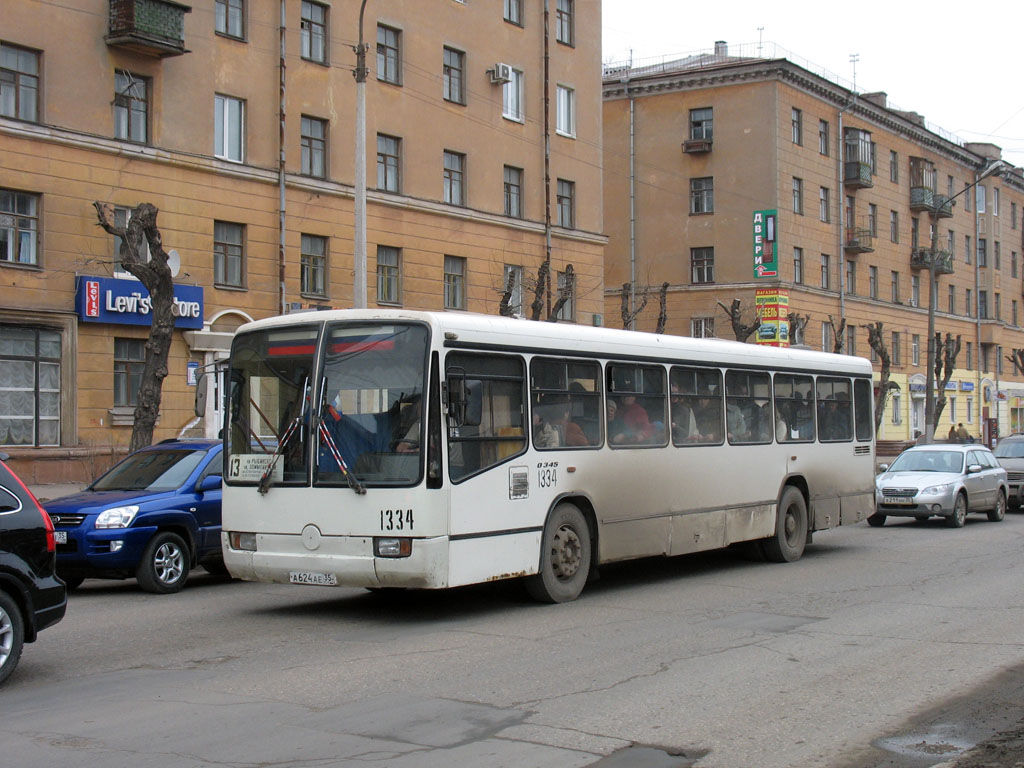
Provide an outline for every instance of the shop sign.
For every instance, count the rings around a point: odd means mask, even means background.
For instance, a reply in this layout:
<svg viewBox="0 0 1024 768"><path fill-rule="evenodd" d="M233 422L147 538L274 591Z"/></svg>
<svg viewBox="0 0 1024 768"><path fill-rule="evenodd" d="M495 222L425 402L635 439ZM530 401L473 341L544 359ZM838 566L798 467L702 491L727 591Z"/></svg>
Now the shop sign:
<svg viewBox="0 0 1024 768"><path fill-rule="evenodd" d="M960 381L960 391L974 391L974 382L964 381Z"/></svg>
<svg viewBox="0 0 1024 768"><path fill-rule="evenodd" d="M755 290L755 310L761 323L756 334L756 343L769 346L789 347L789 298L787 289L765 288Z"/></svg>
<svg viewBox="0 0 1024 768"><path fill-rule="evenodd" d="M753 274L755 278L778 278L777 210L768 210L754 211L753 216Z"/></svg>
<svg viewBox="0 0 1024 768"><path fill-rule="evenodd" d="M957 382L953 381L950 381L945 384L944 390L949 391L957 391Z"/></svg>
<svg viewBox="0 0 1024 768"><path fill-rule="evenodd" d="M110 324L151 325L152 301L148 291L139 281L103 277L79 276L77 280L76 301L76 311L81 321ZM199 286L174 285L174 302L172 308L176 328L202 330L204 317L203 288Z"/></svg>

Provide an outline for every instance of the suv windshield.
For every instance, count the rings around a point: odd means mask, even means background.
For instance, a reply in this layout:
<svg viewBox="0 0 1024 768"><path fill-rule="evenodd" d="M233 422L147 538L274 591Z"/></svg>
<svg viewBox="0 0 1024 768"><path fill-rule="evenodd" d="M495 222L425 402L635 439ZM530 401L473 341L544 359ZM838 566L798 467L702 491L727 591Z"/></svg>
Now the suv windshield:
<svg viewBox="0 0 1024 768"><path fill-rule="evenodd" d="M907 451L898 456L889 468L888 472L911 471L934 472L950 472L957 473L962 472L963 462L963 453L956 451Z"/></svg>
<svg viewBox="0 0 1024 768"><path fill-rule="evenodd" d="M205 455L206 450L180 449L140 451L129 456L95 481L89 488L94 491L148 491L153 492L174 490L181 486Z"/></svg>
<svg viewBox="0 0 1024 768"><path fill-rule="evenodd" d="M1017 439L1013 440L1006 440L999 443L994 450L994 455L998 458L1024 458L1024 440Z"/></svg>

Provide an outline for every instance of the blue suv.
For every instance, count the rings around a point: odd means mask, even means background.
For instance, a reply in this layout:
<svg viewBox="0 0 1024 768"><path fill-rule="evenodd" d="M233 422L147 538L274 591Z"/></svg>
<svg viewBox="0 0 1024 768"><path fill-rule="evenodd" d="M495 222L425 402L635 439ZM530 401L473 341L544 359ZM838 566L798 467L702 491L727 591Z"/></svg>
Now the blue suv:
<svg viewBox="0 0 1024 768"><path fill-rule="evenodd" d="M223 461L222 442L214 440L169 440L138 450L125 458L81 492L50 501L45 505L55 527L58 575L74 590L86 578L136 578L139 585L148 592L165 594L177 592L184 586L191 568L200 564L211 573L226 574L221 552L221 486Z"/></svg>

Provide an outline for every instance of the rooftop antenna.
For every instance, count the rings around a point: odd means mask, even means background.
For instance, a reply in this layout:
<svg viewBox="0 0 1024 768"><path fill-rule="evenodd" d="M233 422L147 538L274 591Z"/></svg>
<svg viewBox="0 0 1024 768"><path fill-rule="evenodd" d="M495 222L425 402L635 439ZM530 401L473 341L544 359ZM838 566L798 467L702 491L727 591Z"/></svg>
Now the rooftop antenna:
<svg viewBox="0 0 1024 768"><path fill-rule="evenodd" d="M856 64L859 60L859 54L850 54L850 61L853 66L853 91L856 92L857 91L856 82Z"/></svg>
<svg viewBox="0 0 1024 768"><path fill-rule="evenodd" d="M759 33L758 54L758 58L762 58L762 34L765 27L761 26L756 28Z"/></svg>

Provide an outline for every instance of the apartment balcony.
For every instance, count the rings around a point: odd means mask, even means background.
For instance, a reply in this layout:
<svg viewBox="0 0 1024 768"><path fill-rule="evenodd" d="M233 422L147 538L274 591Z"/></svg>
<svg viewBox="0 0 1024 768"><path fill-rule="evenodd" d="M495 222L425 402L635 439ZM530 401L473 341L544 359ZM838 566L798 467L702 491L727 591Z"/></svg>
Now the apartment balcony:
<svg viewBox="0 0 1024 768"><path fill-rule="evenodd" d="M867 253L874 252L872 232L867 228L861 227L848 227L846 231L846 236L844 246L845 252L852 255L862 253Z"/></svg>
<svg viewBox="0 0 1024 768"><path fill-rule="evenodd" d="M873 183L870 163L857 161L845 161L844 168L844 184L847 187L860 188L868 188L873 187Z"/></svg>
<svg viewBox="0 0 1024 768"><path fill-rule="evenodd" d="M689 154L697 154L710 152L712 148L712 139L691 139L684 142L682 146L682 152Z"/></svg>
<svg viewBox="0 0 1024 768"><path fill-rule="evenodd" d="M991 344L999 346L1005 343L1013 343L1008 340L1004 340L1003 326L1002 322L990 317L985 318L981 318L980 329L980 342L983 344Z"/></svg>
<svg viewBox="0 0 1024 768"><path fill-rule="evenodd" d="M104 39L109 46L122 48L144 55L158 57L175 56L190 52L184 46L184 14L190 12L192 7L168 0L109 0L109 33Z"/></svg>
<svg viewBox="0 0 1024 768"><path fill-rule="evenodd" d="M937 218L951 218L953 215L953 205L954 201L948 196L937 193L934 196L933 210Z"/></svg>
<svg viewBox="0 0 1024 768"><path fill-rule="evenodd" d="M932 251L928 248L916 248L912 250L911 257L910 266L912 270L930 269L932 262ZM953 262L953 257L951 253L947 251L936 251L934 255L935 273L938 275L954 273Z"/></svg>
<svg viewBox="0 0 1024 768"><path fill-rule="evenodd" d="M913 212L931 211L933 208L935 197L933 189L926 187L916 187L912 186L910 190L910 208Z"/></svg>

